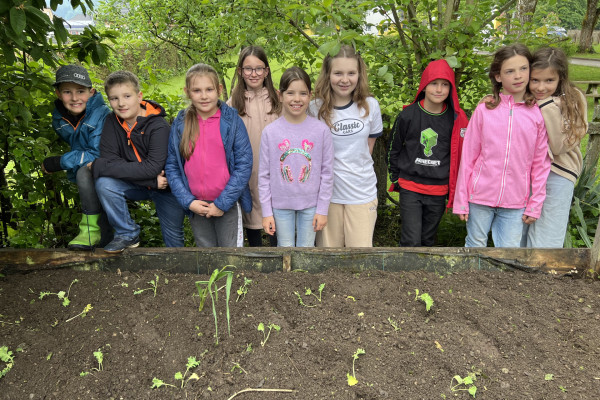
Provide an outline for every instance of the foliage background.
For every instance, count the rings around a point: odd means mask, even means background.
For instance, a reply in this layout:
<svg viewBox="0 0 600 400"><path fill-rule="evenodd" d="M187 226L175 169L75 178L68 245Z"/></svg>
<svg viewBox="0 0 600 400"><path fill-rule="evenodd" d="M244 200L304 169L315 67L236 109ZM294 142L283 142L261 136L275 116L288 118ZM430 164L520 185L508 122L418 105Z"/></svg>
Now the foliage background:
<svg viewBox="0 0 600 400"><path fill-rule="evenodd" d="M503 44L519 41L534 47L544 44L559 45L572 54L576 45L547 35L546 24L576 22L581 0L540 2L539 9L528 19L515 16L516 0L368 1L242 0L104 0L94 13L96 25L79 36L68 36L59 17L51 21L40 13L44 0L9 0L0 6L0 17L4 23L1 30L0 89L0 161L3 173L0 177L0 211L2 222L0 241L3 246L30 247L64 247L74 234L79 216L76 188L60 173L43 176L39 165L46 156L62 154L67 149L51 128L49 114L53 107L53 72L57 65L79 60L90 70L97 89L108 72L125 68L139 75L144 84L143 91L165 106L171 119L185 104L179 95L162 93L161 82L183 73L193 63L207 62L219 71L227 94L231 89L228 74L234 66L240 49L250 43L265 47L272 63L282 69L295 65L303 67L316 80L324 53L335 54L343 42L358 48L369 67L370 88L381 105L386 130L376 146L374 154L379 185L380 215L376 245L395 245L398 235L397 212L386 191L387 182L385 156L390 126L403 105L412 101L423 69L433 59L445 58L455 68L462 107L469 113L490 87L486 71L489 61L488 52ZM137 204L133 209L134 219L144 227L142 246L162 246L157 220L150 204ZM451 214L445 217L440 232L440 245L463 246L464 226ZM88 12L93 5L91 0L70 0L71 7ZM365 22L371 14L381 16L381 22L374 24ZM49 4L55 9L67 1L53 0ZM497 31L492 28L494 21L501 24ZM549 9L558 9L557 15L550 14ZM560 11L567 2L569 11Z"/></svg>

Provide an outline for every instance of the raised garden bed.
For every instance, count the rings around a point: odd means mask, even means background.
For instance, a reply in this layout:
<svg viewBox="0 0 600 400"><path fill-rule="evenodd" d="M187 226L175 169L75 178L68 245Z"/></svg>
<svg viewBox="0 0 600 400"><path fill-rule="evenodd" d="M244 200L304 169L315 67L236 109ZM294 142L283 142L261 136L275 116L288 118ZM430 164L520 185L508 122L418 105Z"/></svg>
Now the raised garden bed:
<svg viewBox="0 0 600 400"><path fill-rule="evenodd" d="M472 398L466 389L476 386L475 399L594 399L600 392L600 307L598 281L523 272L510 265L506 271L445 267L435 271L392 268L393 272L362 268L329 268L316 274L298 271L264 273L248 270L234 270L232 296L230 300L231 337L227 333L224 290L219 291L218 310L219 345L215 345L215 328L210 297L201 313L195 282L209 279L207 274L165 272L169 264L156 265L144 257L146 269L118 267L117 262L98 272L55 267L16 268L14 263L5 262L5 276L0 281L0 346L7 346L15 358L12 368L0 381L3 399L129 399L202 398L228 399L244 389L288 389L294 392L247 392L238 394L234 399L412 399ZM191 355L201 362L185 376L198 375L183 386L173 375L184 371ZM257 330L259 323L279 325L280 331L273 330L263 347L264 334ZM430 295L434 303L429 313L423 300L415 299L415 289ZM40 292L69 291L69 306L53 294L40 298ZM353 356L359 348L365 351L353 362L357 384L349 387L347 374L352 374ZM236 301L236 291L247 278L251 279L246 296ZM475 378L473 385L458 384L455 376ZM174 385L152 389L153 377ZM321 300L305 293L309 287L315 294L324 282ZM134 294L137 289L149 288L159 275L158 288ZM100 349L104 357L101 369L93 353ZM122 258L125 266L140 250ZM75 317L89 304L93 307L83 316ZM208 271L224 265L205 266Z"/></svg>

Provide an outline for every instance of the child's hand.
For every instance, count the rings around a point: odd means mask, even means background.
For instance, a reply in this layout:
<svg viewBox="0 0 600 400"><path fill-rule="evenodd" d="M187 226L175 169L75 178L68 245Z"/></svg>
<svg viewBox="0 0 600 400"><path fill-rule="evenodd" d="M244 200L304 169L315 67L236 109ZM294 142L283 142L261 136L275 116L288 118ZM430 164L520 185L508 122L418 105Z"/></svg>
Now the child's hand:
<svg viewBox="0 0 600 400"><path fill-rule="evenodd" d="M204 201L200 200L195 200L189 205L189 210L200 216L205 216L208 212L208 203Z"/></svg>
<svg viewBox="0 0 600 400"><path fill-rule="evenodd" d="M536 218L525 215L522 216L522 221L526 224L531 224L533 223L538 219Z"/></svg>
<svg viewBox="0 0 600 400"><path fill-rule="evenodd" d="M214 203L209 203L207 209L206 218L215 217L219 217L224 215L224 212L214 205Z"/></svg>
<svg viewBox="0 0 600 400"><path fill-rule="evenodd" d="M91 170L92 168L92 166L93 162L90 162L85 166L89 169L87 170Z"/></svg>
<svg viewBox="0 0 600 400"><path fill-rule="evenodd" d="M164 170L162 170L157 177L157 188L160 189L166 189L168 185L168 182Z"/></svg>
<svg viewBox="0 0 600 400"><path fill-rule="evenodd" d="M327 222L327 216L325 215L315 214L314 218L313 219L313 225L312 223L315 232L320 231L326 226Z"/></svg>
<svg viewBox="0 0 600 400"><path fill-rule="evenodd" d="M469 215L467 214L458 214L459 217L461 221L463 221L467 222L468 220Z"/></svg>
<svg viewBox="0 0 600 400"><path fill-rule="evenodd" d="M270 235L273 236L276 230L274 217L272 216L268 216L270 217L263 217L262 221L262 225L265 232Z"/></svg>

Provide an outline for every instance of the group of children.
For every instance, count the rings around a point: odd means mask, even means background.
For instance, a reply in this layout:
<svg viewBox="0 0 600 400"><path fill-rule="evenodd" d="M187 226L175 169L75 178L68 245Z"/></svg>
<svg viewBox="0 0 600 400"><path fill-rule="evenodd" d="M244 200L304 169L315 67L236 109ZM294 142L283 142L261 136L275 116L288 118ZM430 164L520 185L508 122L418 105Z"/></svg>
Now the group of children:
<svg viewBox="0 0 600 400"><path fill-rule="evenodd" d="M59 68L55 85L57 98L52 124L60 136L71 145L71 152L44 160L43 172L65 171L78 185L83 213L79 234L68 247L85 250L98 246L115 253L139 245L140 228L130 216L126 201L150 199L154 201L166 246L183 247L183 218L187 213L197 247L242 247L243 225L250 246L262 246L262 229L280 246L364 247L371 247L377 214L377 189L372 152L376 140L384 131L379 103L369 93L366 64L352 47L343 45L336 56L326 56L313 93L309 75L297 66L285 70L275 91L265 50L251 45L240 52L232 95L226 103L221 100L222 88L216 70L205 64L195 64L186 74L184 91L190 102L169 128L163 107L152 101L143 99L136 76L126 71L113 72L105 80L105 92L113 112L109 112L100 93L95 92L85 68L71 65ZM533 57L525 46L517 44L497 50L489 72L494 92L479 104L469 122L459 103L453 71L445 60L434 60L426 67L414 102L404 108L395 121L388 156L392 190L400 191L401 246L432 246L443 212L449 207L467 223L466 246L486 246L490 228L496 246L562 247L574 185L582 165L579 143L587 128L585 97L568 81L566 56L555 48L540 49Z"/></svg>

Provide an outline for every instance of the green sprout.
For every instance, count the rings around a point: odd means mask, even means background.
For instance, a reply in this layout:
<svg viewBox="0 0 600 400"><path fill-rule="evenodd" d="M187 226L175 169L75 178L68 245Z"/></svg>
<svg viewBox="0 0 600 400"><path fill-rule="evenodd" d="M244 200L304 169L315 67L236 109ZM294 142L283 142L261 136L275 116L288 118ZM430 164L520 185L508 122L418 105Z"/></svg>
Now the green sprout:
<svg viewBox="0 0 600 400"><path fill-rule="evenodd" d="M424 302L426 307L426 311L429 312L434 303L433 299L431 297L428 293L424 293L420 295L419 294L419 290L415 288L415 300L420 300Z"/></svg>
<svg viewBox="0 0 600 400"><path fill-rule="evenodd" d="M7 346L3 346L1 347L0 348L0 361L1 361L6 364L4 368L0 371L0 378L4 377L12 368L14 364L14 359L13 352L9 350Z"/></svg>
<svg viewBox="0 0 600 400"><path fill-rule="evenodd" d="M92 368L92 370L101 371L103 371L103 354L100 348L95 352L93 352L93 354L98 364L98 367L96 368Z"/></svg>
<svg viewBox="0 0 600 400"><path fill-rule="evenodd" d="M218 344L218 329L216 305L218 298L218 292L222 287L218 289L217 282L225 277L226 281L225 287L226 299L226 314L228 329L228 333L230 336L230 317L229 302L231 289L233 278L233 271L226 270L226 268L231 267L236 268L231 265L226 265L220 270L215 268L208 281L196 281L195 283L200 299L199 312L203 309L207 296L210 296L212 303L212 308L215 324L215 336L217 346Z"/></svg>
<svg viewBox="0 0 600 400"><path fill-rule="evenodd" d="M244 299L246 294L247 294L249 285L252 283L252 280L248 278L244 277L244 281L243 285L238 288L237 291L238 296L236 300L237 303L240 299L240 298Z"/></svg>
<svg viewBox="0 0 600 400"><path fill-rule="evenodd" d="M348 372L347 375L347 381L349 386L353 386L357 384L358 380L356 379L355 368L355 361L358 360L359 356L362 355L366 354L365 350L360 348L359 347L353 355L352 366L352 374L351 376Z"/></svg>
<svg viewBox="0 0 600 400"><path fill-rule="evenodd" d="M389 322L392 327L393 327L394 331L399 331L402 329L399 326L398 322L394 320L390 317L388 317L387 321Z"/></svg>
<svg viewBox="0 0 600 400"><path fill-rule="evenodd" d="M325 283L321 283L319 287L318 292L318 296L309 288L305 288L305 290L304 294L307 296L313 296L319 301L317 302L321 302L322 298L322 292L325 286ZM305 307L312 308L312 307L316 307L318 305L311 305L305 304L300 293L297 290L293 293L297 296L299 304Z"/></svg>
<svg viewBox="0 0 600 400"><path fill-rule="evenodd" d="M59 291L58 293L46 292L40 292L39 300L40 298L40 300L47 296L52 295L56 295L60 301L61 300L62 300L62 304L65 308L66 307L70 304L70 301L69 296L71 288L74 283L78 282L78 279L74 279L69 286L67 292L63 291Z"/></svg>
<svg viewBox="0 0 600 400"><path fill-rule="evenodd" d="M475 395L477 391L477 388L474 383L476 379L476 375L473 371L463 378L460 377L460 375L456 375L452 378L451 383L451 391L454 392L463 391L467 391L471 396L475 398ZM455 379L457 383L455 386L454 384Z"/></svg>
<svg viewBox="0 0 600 400"><path fill-rule="evenodd" d="M185 379L189 372L196 368L200 365L200 360L193 356L189 356L187 360L185 373L178 371L174 376L175 381L181 381L181 389L183 389L187 383L191 380L199 380L200 378L195 372ZM176 388L176 386L172 384L167 383L162 380L158 378L154 377L152 381L153 383L151 389L159 388L163 386L170 386ZM209 350L205 350L205 352L200 356L204 356Z"/></svg>
<svg viewBox="0 0 600 400"><path fill-rule="evenodd" d="M138 295L144 292L145 291L152 290L154 294L154 297L156 297L158 285L159 285L159 275L155 274L155 280L150 280L152 281L146 282L152 287L149 287L144 289L140 289L133 291L134 295Z"/></svg>
<svg viewBox="0 0 600 400"><path fill-rule="evenodd" d="M262 322L258 324L257 330L263 332L263 336L264 340L262 341L261 342L261 346L264 347L269 337L272 330L279 331L280 331L281 327L277 325L272 323L269 323L268 327L268 332L265 332L265 327L263 323Z"/></svg>

